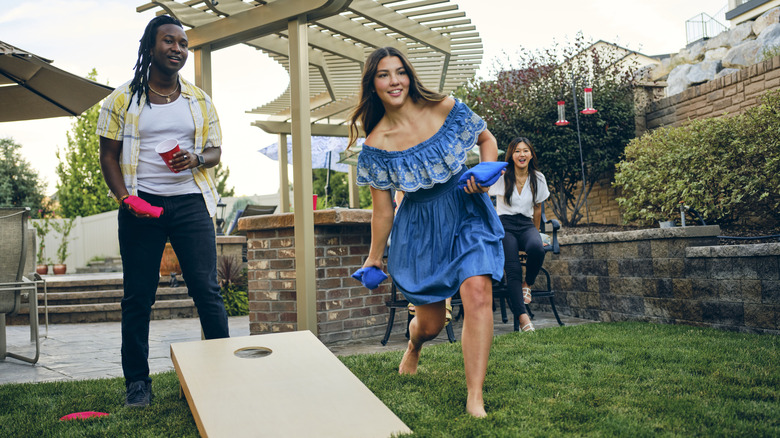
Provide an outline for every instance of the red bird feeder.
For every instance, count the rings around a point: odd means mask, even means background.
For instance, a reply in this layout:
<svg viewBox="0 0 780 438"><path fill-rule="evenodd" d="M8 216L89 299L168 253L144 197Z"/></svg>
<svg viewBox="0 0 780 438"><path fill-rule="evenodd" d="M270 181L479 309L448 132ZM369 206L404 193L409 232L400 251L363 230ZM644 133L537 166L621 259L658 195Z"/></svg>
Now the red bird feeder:
<svg viewBox="0 0 780 438"><path fill-rule="evenodd" d="M559 101L557 102L558 114L558 121L554 122L556 126L564 126L569 124L569 123L565 118L565 102L563 101Z"/></svg>
<svg viewBox="0 0 780 438"><path fill-rule="evenodd" d="M580 112L587 115L594 114L598 111L593 108L592 88L586 87L584 90L584 104L585 108Z"/></svg>

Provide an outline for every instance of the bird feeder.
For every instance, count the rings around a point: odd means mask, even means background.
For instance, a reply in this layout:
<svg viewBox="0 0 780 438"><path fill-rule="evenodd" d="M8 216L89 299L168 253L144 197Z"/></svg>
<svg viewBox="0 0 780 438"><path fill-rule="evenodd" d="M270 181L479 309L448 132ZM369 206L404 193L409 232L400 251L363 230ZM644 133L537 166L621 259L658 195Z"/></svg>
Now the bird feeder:
<svg viewBox="0 0 780 438"><path fill-rule="evenodd" d="M597 110L593 108L592 88L586 87L584 90L584 104L585 108L580 113L587 115L592 114L596 114Z"/></svg>
<svg viewBox="0 0 780 438"><path fill-rule="evenodd" d="M558 115L558 121L554 122L556 126L564 126L569 124L569 123L565 118L565 102L563 101L558 101L557 103Z"/></svg>

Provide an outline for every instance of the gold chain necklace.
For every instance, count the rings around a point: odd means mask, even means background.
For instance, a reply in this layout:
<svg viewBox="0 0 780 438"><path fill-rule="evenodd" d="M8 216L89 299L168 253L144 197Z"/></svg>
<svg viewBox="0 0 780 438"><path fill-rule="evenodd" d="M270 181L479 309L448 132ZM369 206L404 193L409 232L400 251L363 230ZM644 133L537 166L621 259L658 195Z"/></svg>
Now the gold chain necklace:
<svg viewBox="0 0 780 438"><path fill-rule="evenodd" d="M518 180L516 176L516 185L518 185L518 192L521 192L527 181L529 175L527 174L526 174L524 179L522 179L522 183L521 185L519 180ZM520 176L522 175L517 175Z"/></svg>
<svg viewBox="0 0 780 438"><path fill-rule="evenodd" d="M148 85L150 91L151 91L155 94L166 99L166 103L170 103L171 101L170 97L178 91L180 85L177 80L177 85L175 89L170 93L168 94L163 94L155 90L150 86L152 85Z"/></svg>

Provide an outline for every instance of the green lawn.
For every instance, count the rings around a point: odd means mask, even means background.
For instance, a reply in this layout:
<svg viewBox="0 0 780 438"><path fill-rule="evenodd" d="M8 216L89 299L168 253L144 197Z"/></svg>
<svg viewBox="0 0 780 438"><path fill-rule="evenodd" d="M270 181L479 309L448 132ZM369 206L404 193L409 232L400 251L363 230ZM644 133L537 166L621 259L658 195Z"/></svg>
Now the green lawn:
<svg viewBox="0 0 780 438"><path fill-rule="evenodd" d="M481 421L464 414L466 392L460 344L440 344L424 349L417 376L399 376L396 371L402 352L342 357L343 362L420 437L613 436L780 436L780 336L725 332L709 328L641 323L599 323L540 330L534 334L513 333L494 338L484 395L489 416ZM197 430L185 401L178 398L178 383L174 372L155 375L153 407L141 411L122 407L124 386L121 379L0 385L0 436L18 437L79 436L197 436ZM110 412L110 417L82 421L58 422L60 415L83 410Z"/></svg>

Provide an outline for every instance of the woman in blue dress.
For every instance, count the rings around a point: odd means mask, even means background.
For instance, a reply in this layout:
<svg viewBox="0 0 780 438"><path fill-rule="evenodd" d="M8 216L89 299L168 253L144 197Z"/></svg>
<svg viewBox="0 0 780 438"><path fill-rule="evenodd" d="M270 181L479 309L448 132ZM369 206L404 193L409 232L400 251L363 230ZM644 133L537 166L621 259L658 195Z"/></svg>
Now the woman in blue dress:
<svg viewBox="0 0 780 438"><path fill-rule="evenodd" d="M466 411L477 418L486 416L482 392L493 334L492 295L492 280L500 280L503 274L504 257L501 243L503 228L486 193L487 189L470 180L464 189L457 189L457 181L465 169L466 152L477 144L482 161L496 161L497 143L484 121L461 102L425 88L406 57L398 50L387 47L378 49L367 58L361 84L360 101L350 119L350 144L356 139L358 122L367 136L358 160L358 185L370 185L373 202L370 251L364 266L382 268L383 254L390 235L391 243L388 254L388 271L397 287L416 308L416 314L410 324L410 339L399 368L400 374L416 374L422 344L436 337L445 325L445 300L459 292L464 306L462 345L468 395L466 403ZM391 189L403 191L405 195L394 219Z"/></svg>

